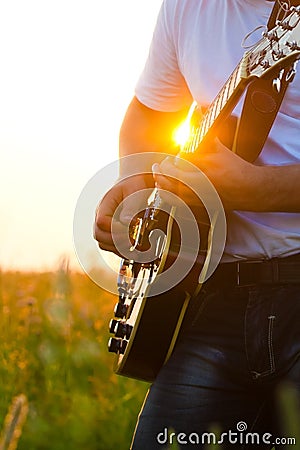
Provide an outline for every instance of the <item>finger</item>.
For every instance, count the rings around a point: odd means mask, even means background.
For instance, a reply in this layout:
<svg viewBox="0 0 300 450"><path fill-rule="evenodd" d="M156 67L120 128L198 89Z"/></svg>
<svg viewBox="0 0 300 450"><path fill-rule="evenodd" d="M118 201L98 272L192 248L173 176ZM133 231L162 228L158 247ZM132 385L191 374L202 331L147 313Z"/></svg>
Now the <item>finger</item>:
<svg viewBox="0 0 300 450"><path fill-rule="evenodd" d="M175 194L179 193L178 192L178 182L172 178L165 176L166 175L156 173L155 175L154 173L154 178L156 185L157 188L163 190L171 192Z"/></svg>
<svg viewBox="0 0 300 450"><path fill-rule="evenodd" d="M104 229L108 231L111 226L111 220L114 213L118 205L122 199L121 190L122 189L118 189L118 185L116 185L106 193L104 197L101 200L97 207L95 217L95 222L99 228Z"/></svg>
<svg viewBox="0 0 300 450"><path fill-rule="evenodd" d="M129 195L125 194L119 219L122 224L128 226L135 217L144 210L146 209L147 205L147 201L153 189L151 188L145 189L144 185L142 190L138 190L138 186L135 191L130 193Z"/></svg>
<svg viewBox="0 0 300 450"><path fill-rule="evenodd" d="M113 234L109 231L102 230L104 228L99 228L95 222L94 229L94 237L97 242L99 247L103 250L109 251L119 255L121 258L122 256L118 251L116 247L116 243L120 242L124 242L128 235L128 231L126 231L126 227L122 226L120 230L118 230L118 224L115 225L116 230L114 230Z"/></svg>
<svg viewBox="0 0 300 450"><path fill-rule="evenodd" d="M179 179L179 172L178 167L175 165L174 160L175 162L174 158L168 158L170 157L166 158L159 164L159 170L162 174L170 176L176 179Z"/></svg>
<svg viewBox="0 0 300 450"><path fill-rule="evenodd" d="M179 176L179 172L177 168L167 158L161 164L157 164L157 163L152 166L152 170L154 179L157 185L164 186L164 189L165 188L169 187L174 189L172 189L173 191L176 186L177 182L180 180Z"/></svg>
<svg viewBox="0 0 300 450"><path fill-rule="evenodd" d="M161 187L161 186L164 182L163 177L164 179L164 177L160 169L160 168L159 164L155 163L154 165L153 163L152 170L153 176L155 183L156 187Z"/></svg>
<svg viewBox="0 0 300 450"><path fill-rule="evenodd" d="M112 233L112 228L113 228L113 232L116 237L120 236L125 235L126 232L128 232L128 227L124 225L117 221L115 221L109 220L105 221L105 225L102 224L104 223L102 220L97 222L95 220L94 225L94 237L98 242L102 242L101 241L102 236L110 236ZM113 223L113 227L112 226Z"/></svg>
<svg viewBox="0 0 300 450"><path fill-rule="evenodd" d="M95 228L105 231L109 231L111 227L111 216L104 213L104 211L102 214L102 207L98 207L96 211L95 222Z"/></svg>
<svg viewBox="0 0 300 450"><path fill-rule="evenodd" d="M141 174L141 175L133 177L127 179L123 189L123 199L122 208L120 212L120 220L123 224L128 225L137 214L144 210L147 206L149 197L152 192L154 185L152 176L148 174L147 176Z"/></svg>

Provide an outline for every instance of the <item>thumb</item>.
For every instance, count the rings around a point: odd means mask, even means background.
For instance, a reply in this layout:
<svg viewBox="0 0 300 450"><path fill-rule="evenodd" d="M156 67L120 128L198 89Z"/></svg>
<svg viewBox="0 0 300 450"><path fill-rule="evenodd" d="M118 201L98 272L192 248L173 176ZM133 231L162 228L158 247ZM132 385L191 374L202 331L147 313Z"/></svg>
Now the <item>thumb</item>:
<svg viewBox="0 0 300 450"><path fill-rule="evenodd" d="M138 190L125 197L122 204L122 208L120 214L120 222L125 225L129 225L133 218L137 216L140 213L147 208L147 202L148 198L152 192L154 188L148 188L146 189Z"/></svg>

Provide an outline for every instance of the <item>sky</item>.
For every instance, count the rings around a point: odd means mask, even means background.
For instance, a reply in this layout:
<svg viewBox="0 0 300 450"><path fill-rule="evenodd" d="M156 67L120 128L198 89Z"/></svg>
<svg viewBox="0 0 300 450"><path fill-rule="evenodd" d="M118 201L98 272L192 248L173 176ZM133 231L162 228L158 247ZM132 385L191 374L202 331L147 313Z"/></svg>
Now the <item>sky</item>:
<svg viewBox="0 0 300 450"><path fill-rule="evenodd" d="M112 1L96 0L10 0L0 4L0 152L1 156L0 171L0 269L49 270L54 269L62 257L68 257L72 266L77 267L73 241L73 217L78 198L85 186L98 170L116 160L118 153L118 132L124 114L134 91L134 87L145 61L161 0L116 0Z"/></svg>

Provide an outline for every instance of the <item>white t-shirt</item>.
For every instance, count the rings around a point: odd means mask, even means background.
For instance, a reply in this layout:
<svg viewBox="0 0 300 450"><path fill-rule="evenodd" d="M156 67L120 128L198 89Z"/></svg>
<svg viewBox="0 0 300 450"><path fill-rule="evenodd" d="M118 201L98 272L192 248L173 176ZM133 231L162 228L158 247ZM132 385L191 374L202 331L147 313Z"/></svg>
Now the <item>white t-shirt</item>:
<svg viewBox="0 0 300 450"><path fill-rule="evenodd" d="M265 26L274 3L264 0L164 0L160 12L146 64L136 87L136 96L144 104L153 109L163 111L176 111L188 106L194 99L200 105L209 105L213 100L240 60L245 51L242 46L245 36L260 25ZM260 213L240 211L235 211L228 214L228 236L224 256L226 260L241 258L257 259L286 256L300 252L300 213ZM300 74L297 73L293 82L288 89L273 127L257 163L277 165L300 163ZM252 34L246 43L253 44L261 37L262 28ZM241 107L241 101L235 112L239 114Z"/></svg>

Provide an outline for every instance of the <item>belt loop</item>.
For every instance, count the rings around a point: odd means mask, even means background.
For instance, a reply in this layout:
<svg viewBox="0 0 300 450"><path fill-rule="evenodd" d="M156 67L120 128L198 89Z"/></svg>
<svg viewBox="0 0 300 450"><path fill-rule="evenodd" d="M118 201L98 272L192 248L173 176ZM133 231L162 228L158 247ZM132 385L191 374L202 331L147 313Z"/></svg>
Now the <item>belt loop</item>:
<svg viewBox="0 0 300 450"><path fill-rule="evenodd" d="M274 283L278 283L279 281L279 265L278 258L273 258L272 260L271 258L272 275L272 282Z"/></svg>
<svg viewBox="0 0 300 450"><path fill-rule="evenodd" d="M241 285L240 284L240 264L238 260L237 265L237 286Z"/></svg>

